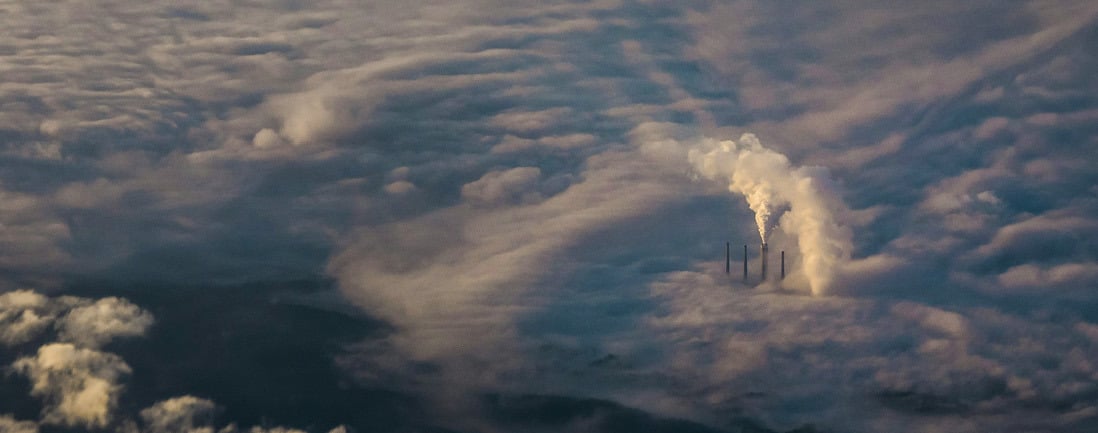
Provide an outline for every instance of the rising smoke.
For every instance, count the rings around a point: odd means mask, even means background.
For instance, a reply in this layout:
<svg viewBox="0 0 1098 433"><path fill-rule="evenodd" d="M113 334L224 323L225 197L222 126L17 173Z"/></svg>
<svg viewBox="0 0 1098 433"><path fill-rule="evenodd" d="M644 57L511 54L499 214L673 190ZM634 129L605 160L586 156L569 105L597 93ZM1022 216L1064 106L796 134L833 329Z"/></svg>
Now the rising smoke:
<svg viewBox="0 0 1098 433"><path fill-rule="evenodd" d="M821 167L793 167L784 155L763 146L755 135L749 133L741 136L739 142L729 140L721 141L706 139L689 151L689 160L700 173L709 179L728 182L728 191L743 195L754 212L761 240L765 244L774 225L773 219L775 212L789 208L780 219L781 229L797 239L804 273L813 294L825 294L835 278L838 267L849 260L852 248L851 232L837 221L835 214L843 209L844 205L832 191L827 170Z"/></svg>

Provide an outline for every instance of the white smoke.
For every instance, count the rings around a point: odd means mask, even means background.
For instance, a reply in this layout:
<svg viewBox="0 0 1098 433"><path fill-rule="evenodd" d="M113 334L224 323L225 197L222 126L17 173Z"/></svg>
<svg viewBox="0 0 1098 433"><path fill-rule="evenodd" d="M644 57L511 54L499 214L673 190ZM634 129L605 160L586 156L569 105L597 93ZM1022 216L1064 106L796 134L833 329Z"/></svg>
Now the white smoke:
<svg viewBox="0 0 1098 433"><path fill-rule="evenodd" d="M852 248L851 232L836 220L835 214L845 207L831 190L827 169L820 167L793 167L784 155L763 146L754 134L742 134L739 142L706 139L689 151L689 159L699 173L709 179L728 182L728 191L743 195L754 212L761 240L765 243L773 226L772 218L775 211L788 207L788 211L781 217L781 229L797 238L804 273L813 294L825 294L834 279L838 267L849 260Z"/></svg>

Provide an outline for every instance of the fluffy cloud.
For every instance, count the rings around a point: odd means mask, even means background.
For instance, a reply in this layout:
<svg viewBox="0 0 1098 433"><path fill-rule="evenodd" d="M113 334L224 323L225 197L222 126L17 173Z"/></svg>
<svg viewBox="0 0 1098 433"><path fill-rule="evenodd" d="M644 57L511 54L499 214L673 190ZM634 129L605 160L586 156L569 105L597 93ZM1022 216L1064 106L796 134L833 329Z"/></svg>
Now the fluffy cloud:
<svg viewBox="0 0 1098 433"><path fill-rule="evenodd" d="M31 394L44 400L46 404L41 418L44 423L93 428L108 426L122 389L121 379L131 373L130 367L117 355L84 348L65 343L52 343L39 348L36 356L20 358L12 366L15 371L28 377L32 384Z"/></svg>
<svg viewBox="0 0 1098 433"><path fill-rule="evenodd" d="M71 342L83 347L97 347L117 337L127 337L142 336L154 321L153 316L146 311L124 299L113 297L107 297L90 304L74 308L57 322L60 341Z"/></svg>
<svg viewBox="0 0 1098 433"><path fill-rule="evenodd" d="M0 342L9 345L24 343L32 339L43 331L51 324L54 317L46 308L49 303L49 298L29 290L21 290L0 294Z"/></svg>
<svg viewBox="0 0 1098 433"><path fill-rule="evenodd" d="M10 345L24 343L39 336L52 327L56 329L58 338L64 342L73 343L80 347L96 348L116 338L142 336L153 322L153 315L124 299L115 297L104 298L93 302L89 299L71 296L49 297L30 290L18 290L0 295L0 342Z"/></svg>
<svg viewBox="0 0 1098 433"><path fill-rule="evenodd" d="M27 421L21 421L14 419L11 415L3 414L0 417L0 431L8 433L38 433L38 426L35 422Z"/></svg>
<svg viewBox="0 0 1098 433"><path fill-rule="evenodd" d="M20 344L39 337L52 325L57 329L57 335L63 342L41 345L34 356L21 357L12 364L12 370L27 377L32 384L31 395L44 400L41 423L98 428L110 425L122 388L121 380L131 373L130 367L119 356L94 349L118 337L143 335L153 319L149 313L124 299L112 297L96 301L72 296L48 297L29 290L21 290L0 295L0 335L8 345Z"/></svg>
<svg viewBox="0 0 1098 433"><path fill-rule="evenodd" d="M151 433L211 433L215 430L211 426L218 411L217 406L212 401L187 395L161 401L141 411L140 415L144 423L146 432Z"/></svg>
<svg viewBox="0 0 1098 433"><path fill-rule="evenodd" d="M140 412L141 426L117 412L120 397L124 389L123 381L133 373L131 367L118 355L96 349L115 338L142 336L153 322L153 315L123 298L111 297L94 300L70 296L49 297L27 289L0 294L0 336L4 337L3 343L13 347L38 338L53 324L61 341L40 345L34 355L20 357L11 364L11 371L30 379L30 395L44 401L39 421L17 421L10 415L0 415L0 432L37 432L39 424L91 429L114 428L122 432L146 433L187 432L191 433L240 432L234 423L217 430L213 425L220 408L212 401L186 395L158 402ZM296 433L304 431L280 427L266 428L257 426L244 431L259 433ZM346 428L338 427L331 432L344 432Z"/></svg>

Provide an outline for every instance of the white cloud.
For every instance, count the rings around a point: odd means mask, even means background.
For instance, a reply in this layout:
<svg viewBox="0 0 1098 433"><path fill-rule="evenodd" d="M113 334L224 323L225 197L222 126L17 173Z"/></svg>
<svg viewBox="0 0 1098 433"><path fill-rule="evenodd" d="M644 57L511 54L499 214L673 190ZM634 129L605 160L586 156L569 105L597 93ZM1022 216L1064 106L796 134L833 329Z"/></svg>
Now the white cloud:
<svg viewBox="0 0 1098 433"><path fill-rule="evenodd" d="M9 345L13 345L27 342L39 335L52 323L55 313L48 309L49 299L42 295L29 290L19 290L11 292L0 294L0 342Z"/></svg>
<svg viewBox="0 0 1098 433"><path fill-rule="evenodd" d="M128 337L141 336L153 322L153 315L124 299L114 297L104 298L93 302L89 299L71 296L49 297L30 290L17 290L0 295L0 342L11 345L27 342L41 335L52 326L57 329L57 336L61 341L75 344L81 347L96 348L118 337Z"/></svg>
<svg viewBox="0 0 1098 433"><path fill-rule="evenodd" d="M31 394L44 400L44 405L42 423L93 428L105 427L111 422L112 414L122 390L121 379L131 373L130 367L117 355L84 348L65 343L52 343L39 348L36 356L20 358L12 366L15 371L28 377L32 384Z"/></svg>
<svg viewBox="0 0 1098 433"><path fill-rule="evenodd" d="M140 416L144 422L146 433L211 433L215 431L212 425L218 410L217 405L212 401L187 395L158 402L140 412Z"/></svg>
<svg viewBox="0 0 1098 433"><path fill-rule="evenodd" d="M142 335L153 319L149 313L123 299L110 297L94 302L84 298L65 296L51 298L29 290L22 290L0 294L0 336L6 345L24 343L40 336L54 324L63 343L50 343L39 347L36 355L19 358L12 365L13 371L28 377L32 383L31 395L42 399L44 403L41 422L68 426L103 427L108 425L122 389L121 380L131 372L130 367L117 355L98 351L93 349L117 337Z"/></svg>
<svg viewBox="0 0 1098 433"><path fill-rule="evenodd" d="M281 146L285 141L274 131L268 128L264 128L255 134L253 141L253 145L260 148L269 148Z"/></svg>
<svg viewBox="0 0 1098 433"><path fill-rule="evenodd" d="M0 414L0 432L9 433L39 433L38 425L32 421L22 421L14 419L10 414Z"/></svg>
<svg viewBox="0 0 1098 433"><path fill-rule="evenodd" d="M124 299L115 297L107 297L87 305L77 307L71 310L58 321L59 339L65 342L71 342L83 347L97 347L117 337L127 337L142 336L153 323L153 315Z"/></svg>
<svg viewBox="0 0 1098 433"><path fill-rule="evenodd" d="M125 419L116 424L119 415L115 412L124 387L121 381L132 373L131 367L118 355L95 349L115 338L141 336L154 321L151 314L122 298L108 297L94 301L73 296L47 297L28 289L0 294L0 342L10 345L24 343L44 333L53 324L61 341L40 346L35 355L20 357L10 366L13 372L27 377L31 384L31 395L44 401L40 423L78 428L97 429L116 426L120 431L150 433L189 433L238 432L234 424L216 431L212 424L219 408L212 401L187 395L158 402L139 413L145 428L139 430L136 424ZM38 432L38 423L31 421L16 421L9 415L0 415L0 431L18 433ZM279 427L270 428L254 427L245 431L260 433L295 433L304 431ZM333 432L345 431L344 427L337 427Z"/></svg>
<svg viewBox="0 0 1098 433"><path fill-rule="evenodd" d="M349 94L349 89L335 83L314 89L306 93L282 96L272 99L271 104L281 122L280 135L295 145L315 144L340 137L352 131L368 119L374 98L363 89L358 89L358 94Z"/></svg>

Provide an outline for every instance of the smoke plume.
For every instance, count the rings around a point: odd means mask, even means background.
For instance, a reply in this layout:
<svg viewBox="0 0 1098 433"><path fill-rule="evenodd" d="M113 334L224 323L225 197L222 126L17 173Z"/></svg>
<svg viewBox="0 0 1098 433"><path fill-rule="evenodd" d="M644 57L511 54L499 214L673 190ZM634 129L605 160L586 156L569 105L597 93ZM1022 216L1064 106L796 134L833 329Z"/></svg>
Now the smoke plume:
<svg viewBox="0 0 1098 433"><path fill-rule="evenodd" d="M776 210L789 208L781 218L781 229L797 238L803 271L813 294L825 293L834 279L837 267L849 260L852 248L851 232L836 220L835 213L845 207L831 190L827 169L820 167L793 167L784 155L763 146L754 134L741 135L739 142L729 140L721 141L706 139L689 152L689 160L702 175L710 179L728 182L728 191L743 195L754 212L761 240L766 243Z"/></svg>

